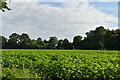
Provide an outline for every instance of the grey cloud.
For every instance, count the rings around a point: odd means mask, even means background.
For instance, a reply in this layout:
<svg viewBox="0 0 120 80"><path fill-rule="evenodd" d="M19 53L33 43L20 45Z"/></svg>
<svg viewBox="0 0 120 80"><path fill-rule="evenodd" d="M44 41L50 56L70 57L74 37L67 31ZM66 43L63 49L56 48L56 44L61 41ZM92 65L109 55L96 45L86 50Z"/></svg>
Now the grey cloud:
<svg viewBox="0 0 120 80"><path fill-rule="evenodd" d="M88 3L77 3L79 2L70 3L68 2L63 4L63 7L65 8L56 7L45 4L31 3L23 3L19 2L17 3L11 3L11 5L12 11L7 11L7 12L2 14L3 16L3 35L6 36L14 32L16 32L20 33L25 32L29 34L33 38L41 37L46 39L51 36L56 36L60 38L64 38L67 37L71 40L75 35L84 35L86 31L90 31L88 30L93 29L98 26L95 25L105 25L109 26L107 22L109 21L117 23L117 17L112 16L108 14L102 12L93 6L92 6Z"/></svg>

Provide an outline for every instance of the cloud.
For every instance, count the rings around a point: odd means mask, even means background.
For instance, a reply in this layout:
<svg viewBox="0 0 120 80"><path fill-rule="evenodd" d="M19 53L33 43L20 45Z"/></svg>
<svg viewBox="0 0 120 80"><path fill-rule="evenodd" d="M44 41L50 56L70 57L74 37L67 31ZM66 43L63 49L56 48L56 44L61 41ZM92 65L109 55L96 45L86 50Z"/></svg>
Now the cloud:
<svg viewBox="0 0 120 80"><path fill-rule="evenodd" d="M120 0L11 0L11 2L118 2Z"/></svg>
<svg viewBox="0 0 120 80"><path fill-rule="evenodd" d="M27 33L33 38L41 37L47 39L51 36L56 36L59 38L68 38L71 42L72 40L72 38L77 35L81 35L84 36L85 32L86 32L97 27L101 25L104 25L109 26L108 22L118 23L117 22L117 17L104 13L98 9L88 3L72 2L66 2L61 5L62 7L63 8L59 7L52 6L48 4L43 4L35 2L36 3L15 2L13 3L11 3L10 6L12 9L12 11L8 11L2 14L3 16L3 35L6 36L10 35L11 33L16 32L20 34L24 32Z"/></svg>
<svg viewBox="0 0 120 80"><path fill-rule="evenodd" d="M11 2L39 2L39 0L11 0Z"/></svg>

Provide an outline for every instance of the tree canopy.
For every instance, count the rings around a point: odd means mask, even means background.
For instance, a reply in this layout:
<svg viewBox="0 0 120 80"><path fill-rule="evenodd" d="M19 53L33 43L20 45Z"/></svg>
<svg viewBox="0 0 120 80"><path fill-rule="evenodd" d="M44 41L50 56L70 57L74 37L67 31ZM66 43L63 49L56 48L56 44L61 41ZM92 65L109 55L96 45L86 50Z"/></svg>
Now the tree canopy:
<svg viewBox="0 0 120 80"><path fill-rule="evenodd" d="M3 36L0 36L0 45L3 45L0 48L7 49L76 49L93 50L98 50L102 49L113 50L120 50L120 29L112 30L106 29L102 26L99 27L98 26L95 30L91 30L88 32L86 32L86 37L82 39L82 36L79 35L74 37L73 40L73 42L70 42L67 38L63 39L60 39L60 40L56 37L54 36L49 38L49 40L46 40L39 37L35 40L36 39L31 39L28 34L24 33L20 34L22 35L15 33L11 34L8 39Z"/></svg>

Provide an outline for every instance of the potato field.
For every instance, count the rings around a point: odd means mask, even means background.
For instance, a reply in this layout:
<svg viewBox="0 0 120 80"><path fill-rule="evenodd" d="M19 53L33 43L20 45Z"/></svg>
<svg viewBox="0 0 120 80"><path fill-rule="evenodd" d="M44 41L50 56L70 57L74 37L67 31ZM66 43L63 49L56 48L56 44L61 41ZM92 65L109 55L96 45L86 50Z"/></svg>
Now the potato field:
<svg viewBox="0 0 120 80"><path fill-rule="evenodd" d="M13 79L18 78L16 79L22 78L20 79L26 78L30 79L29 78L41 80L83 80L87 79L92 80L120 80L120 58L119 51L101 50L41 50L35 49L37 50L31 49L3 49L2 52L2 54L0 54L2 59L1 63L2 71L2 76L3 80L6 79Z"/></svg>

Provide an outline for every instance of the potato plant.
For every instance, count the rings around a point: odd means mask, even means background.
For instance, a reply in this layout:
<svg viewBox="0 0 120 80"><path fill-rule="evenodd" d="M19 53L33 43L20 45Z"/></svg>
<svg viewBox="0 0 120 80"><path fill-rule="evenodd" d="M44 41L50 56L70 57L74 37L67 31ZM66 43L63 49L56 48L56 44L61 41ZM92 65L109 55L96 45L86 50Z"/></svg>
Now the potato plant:
<svg viewBox="0 0 120 80"><path fill-rule="evenodd" d="M40 78L41 80L45 79L56 80L54 79L67 80L76 80L83 79L81 80L88 79L94 80L99 79L112 80L117 79L119 80L120 78L120 56L118 51L114 51L96 50L24 50L26 49L20 50L13 50L15 49L7 50L3 49L2 52L2 67L3 65L2 72L2 77L5 78Z"/></svg>

